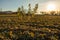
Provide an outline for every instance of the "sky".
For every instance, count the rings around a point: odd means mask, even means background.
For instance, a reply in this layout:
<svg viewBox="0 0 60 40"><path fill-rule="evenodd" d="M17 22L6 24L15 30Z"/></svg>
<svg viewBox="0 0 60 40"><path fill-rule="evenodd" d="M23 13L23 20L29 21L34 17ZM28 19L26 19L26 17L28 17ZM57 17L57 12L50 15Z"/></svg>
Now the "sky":
<svg viewBox="0 0 60 40"><path fill-rule="evenodd" d="M24 8L24 9L28 9L28 4L30 3L32 8L34 8L35 4L38 3L39 5L39 6L38 10L43 11L47 10L46 6L50 3L55 4L56 5L56 9L59 10L60 8L60 0L0 0L0 11L2 7L3 12L4 11L17 11L18 7L21 7L23 4Z"/></svg>

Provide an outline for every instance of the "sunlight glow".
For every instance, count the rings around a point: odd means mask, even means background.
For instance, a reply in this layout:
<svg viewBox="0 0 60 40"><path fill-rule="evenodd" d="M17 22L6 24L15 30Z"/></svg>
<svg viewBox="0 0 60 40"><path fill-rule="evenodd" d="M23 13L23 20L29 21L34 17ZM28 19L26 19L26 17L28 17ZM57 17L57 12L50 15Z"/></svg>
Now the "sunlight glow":
<svg viewBox="0 0 60 40"><path fill-rule="evenodd" d="M51 3L47 5L47 10L50 11L55 11L56 9L56 4Z"/></svg>

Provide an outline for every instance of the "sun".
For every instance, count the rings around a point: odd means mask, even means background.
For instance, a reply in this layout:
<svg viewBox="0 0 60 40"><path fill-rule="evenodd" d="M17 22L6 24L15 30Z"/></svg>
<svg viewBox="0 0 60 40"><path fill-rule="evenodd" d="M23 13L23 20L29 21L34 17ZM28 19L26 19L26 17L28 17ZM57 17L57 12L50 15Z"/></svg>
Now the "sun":
<svg viewBox="0 0 60 40"><path fill-rule="evenodd" d="M52 3L51 3L47 5L47 10L50 11L55 11L56 9L56 5Z"/></svg>

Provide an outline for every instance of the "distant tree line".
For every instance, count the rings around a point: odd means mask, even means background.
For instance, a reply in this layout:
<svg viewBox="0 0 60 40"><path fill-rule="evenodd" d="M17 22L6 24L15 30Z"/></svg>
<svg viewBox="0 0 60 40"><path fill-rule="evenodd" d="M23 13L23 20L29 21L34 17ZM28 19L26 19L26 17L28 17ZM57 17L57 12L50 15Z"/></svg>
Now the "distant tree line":
<svg viewBox="0 0 60 40"><path fill-rule="evenodd" d="M33 14L37 13L38 8L38 4L39 3L35 4L34 8L32 10L31 4L28 4L28 11L26 12L24 8L24 6L18 7L18 8L17 12L19 16L22 15L26 14L27 12L28 15L32 15L30 14L35 15ZM47 12L41 11L43 12L39 12L43 15L60 15L60 12L54 11Z"/></svg>

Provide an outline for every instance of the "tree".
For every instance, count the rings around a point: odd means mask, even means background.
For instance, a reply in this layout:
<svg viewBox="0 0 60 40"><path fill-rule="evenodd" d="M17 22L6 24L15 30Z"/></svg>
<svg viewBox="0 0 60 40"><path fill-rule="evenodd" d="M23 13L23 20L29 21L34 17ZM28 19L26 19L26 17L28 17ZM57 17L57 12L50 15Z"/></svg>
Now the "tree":
<svg viewBox="0 0 60 40"><path fill-rule="evenodd" d="M33 13L32 17L34 17L34 13L37 13L38 5L39 4L35 4L35 7L32 12Z"/></svg>
<svg viewBox="0 0 60 40"><path fill-rule="evenodd" d="M21 14L24 14L25 13L24 8L22 5L21 10Z"/></svg>
<svg viewBox="0 0 60 40"><path fill-rule="evenodd" d="M21 12L21 8L19 7L17 11L17 13L19 18L22 19Z"/></svg>
<svg viewBox="0 0 60 40"><path fill-rule="evenodd" d="M36 13L38 8L38 4L35 4L34 13Z"/></svg>
<svg viewBox="0 0 60 40"><path fill-rule="evenodd" d="M29 6L28 11L29 14L31 14L31 4L27 5Z"/></svg>
<svg viewBox="0 0 60 40"><path fill-rule="evenodd" d="M55 11L52 11L50 12L52 16L53 15L55 14Z"/></svg>
<svg viewBox="0 0 60 40"><path fill-rule="evenodd" d="M21 12L20 6L17 11L19 17L20 14L20 10Z"/></svg>

